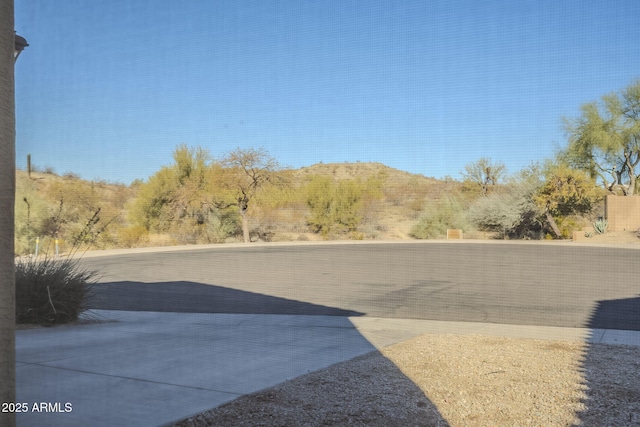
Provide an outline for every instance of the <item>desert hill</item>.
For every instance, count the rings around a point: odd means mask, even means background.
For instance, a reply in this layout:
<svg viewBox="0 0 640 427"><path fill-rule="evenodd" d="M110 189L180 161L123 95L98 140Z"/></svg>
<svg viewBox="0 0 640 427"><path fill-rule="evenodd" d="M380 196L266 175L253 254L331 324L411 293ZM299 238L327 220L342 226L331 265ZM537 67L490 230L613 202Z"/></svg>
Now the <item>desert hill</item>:
<svg viewBox="0 0 640 427"><path fill-rule="evenodd" d="M276 208L268 206L263 202L271 196L268 192L262 196L263 205L254 205L251 213L252 227L268 232L257 231L259 238L271 240L303 240L356 238L363 239L407 239L413 225L417 222L426 202L438 200L444 193L460 187L460 183L453 181L444 181L395 169L380 163L320 163L298 169L285 171L289 177L289 183L298 193L290 203ZM85 181L71 172L62 176L51 172L32 172L29 176L26 171L17 170L16 217L16 250L21 253L32 253L36 237L51 242L55 235L68 246L83 232L87 241L94 237L98 237L94 243L98 248L125 247L184 243L179 236L145 234L132 220L131 210L140 184L128 186L100 181ZM379 198L367 204L358 234L319 236L310 230L306 223L308 208L299 193L313 176L327 176L336 181L376 179L380 186ZM99 209L98 222L91 225L91 219ZM232 236L224 241L235 241Z"/></svg>

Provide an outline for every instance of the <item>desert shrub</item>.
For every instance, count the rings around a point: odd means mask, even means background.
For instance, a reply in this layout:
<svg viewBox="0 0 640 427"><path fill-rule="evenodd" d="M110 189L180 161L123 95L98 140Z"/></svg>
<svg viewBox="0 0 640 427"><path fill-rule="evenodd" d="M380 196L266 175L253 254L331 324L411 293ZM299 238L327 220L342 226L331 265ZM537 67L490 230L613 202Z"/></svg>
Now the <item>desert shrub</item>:
<svg viewBox="0 0 640 427"><path fill-rule="evenodd" d="M32 258L24 260L18 260L15 265L16 313L16 323L33 323L49 325L66 323L77 319L80 313L86 310L86 302L97 273L81 267L76 259L65 259L47 257L43 258Z"/></svg>
<svg viewBox="0 0 640 427"><path fill-rule="evenodd" d="M241 235L241 220L240 215L237 210L232 208L222 209L212 208L207 212L187 217L182 217L181 220L168 224L167 233L171 236L172 240L179 244L192 244L223 243L227 238Z"/></svg>
<svg viewBox="0 0 640 427"><path fill-rule="evenodd" d="M138 225L128 226L130 227L121 228L118 232L118 243L120 247L126 247L130 248L142 246L146 244L149 240L149 234L146 228L142 226Z"/></svg>
<svg viewBox="0 0 640 427"><path fill-rule="evenodd" d="M481 230L495 232L499 237L508 238L540 238L544 233L544 212L536 205L534 197L541 185L541 181L539 171L533 167L529 170L522 171L520 175L512 180L503 190L478 199L471 205L468 218Z"/></svg>
<svg viewBox="0 0 640 427"><path fill-rule="evenodd" d="M237 206L238 201L233 199L234 193L224 186L230 179L231 171L211 162L210 156L205 149L180 146L173 153L174 164L162 168L149 178L148 182L137 184L136 199L132 202L128 217L132 224L143 227L152 234L169 234L172 240L182 244L195 244L217 242L222 242L227 238L237 234L241 220ZM239 170L244 174L244 168Z"/></svg>
<svg viewBox="0 0 640 427"><path fill-rule="evenodd" d="M269 242L274 241L275 236L275 232L271 229L259 225L251 228L250 231L250 241L253 242L260 241L265 242Z"/></svg>
<svg viewBox="0 0 640 427"><path fill-rule="evenodd" d="M275 234L280 233L296 232L306 229L306 224L305 220L306 208L304 193L299 186L286 185L280 186L271 185L265 187L256 195L251 214L252 226L251 235L261 236L272 235L271 239L275 238ZM290 177L286 177L290 181Z"/></svg>
<svg viewBox="0 0 640 427"><path fill-rule="evenodd" d="M176 224L170 228L169 227L168 233L178 244L187 245L207 243L206 234L206 228L200 224L184 222L180 224Z"/></svg>
<svg viewBox="0 0 640 427"><path fill-rule="evenodd" d="M584 228L588 223L584 218L580 216L572 215L573 216L560 217L556 219L557 225L561 233L561 238L568 239L573 237L573 231L580 230Z"/></svg>
<svg viewBox="0 0 640 427"><path fill-rule="evenodd" d="M324 176L315 176L310 181L306 189L307 197L307 203L310 209L310 215L307 223L314 232L327 236L331 233L338 232L354 232L362 219L360 212L364 190L360 180L343 180L336 183L332 178Z"/></svg>
<svg viewBox="0 0 640 427"><path fill-rule="evenodd" d="M92 183L76 179L62 179L58 177L48 177L30 180L27 174L18 173L16 177L15 222L15 249L18 254L34 253L36 239L40 238L41 242L48 239L58 239L65 248L85 246L104 247L112 246L116 241L116 237L107 229L122 227L125 218L123 200L131 191L123 187L113 191L107 188L100 188Z"/></svg>
<svg viewBox="0 0 640 427"><path fill-rule="evenodd" d="M425 239L438 238L446 236L446 230L457 228L465 230L471 229L471 223L467 220L465 207L462 199L453 195L449 195L438 201L429 203L425 209L417 224L413 226L410 232L411 236L418 239Z"/></svg>
<svg viewBox="0 0 640 427"><path fill-rule="evenodd" d="M385 201L393 206L409 206L413 211L418 212L422 210L424 202L429 193L432 183L414 176L407 179L395 178L397 179L387 179L382 190Z"/></svg>
<svg viewBox="0 0 640 427"><path fill-rule="evenodd" d="M210 211L206 224L207 242L220 243L224 242L227 238L240 235L242 231L240 214L234 209L217 209Z"/></svg>
<svg viewBox="0 0 640 427"><path fill-rule="evenodd" d="M171 235L164 233L162 234L149 234L149 239L148 246L154 247L171 246L177 245L178 243Z"/></svg>
<svg viewBox="0 0 640 427"><path fill-rule="evenodd" d="M383 197L383 177L373 175L365 180L359 178L353 179L344 179L336 181L329 176L317 175L310 178L304 190L306 197L306 203L309 210L309 215L307 219L307 224L313 232L318 233L325 237L332 235L345 234L359 238L360 234L354 232L365 223L375 226L380 205L380 201Z"/></svg>
<svg viewBox="0 0 640 427"><path fill-rule="evenodd" d="M35 241L37 237L42 237L40 229L43 220L47 217L49 208L48 202L43 196L43 192L39 191L36 180L29 179L27 174L17 173L16 178L15 219L14 225L15 227L15 249L16 253L21 254L33 253L35 246Z"/></svg>
<svg viewBox="0 0 640 427"><path fill-rule="evenodd" d="M63 178L68 179L75 180L79 180L81 179L79 175L76 173L70 171L63 173Z"/></svg>

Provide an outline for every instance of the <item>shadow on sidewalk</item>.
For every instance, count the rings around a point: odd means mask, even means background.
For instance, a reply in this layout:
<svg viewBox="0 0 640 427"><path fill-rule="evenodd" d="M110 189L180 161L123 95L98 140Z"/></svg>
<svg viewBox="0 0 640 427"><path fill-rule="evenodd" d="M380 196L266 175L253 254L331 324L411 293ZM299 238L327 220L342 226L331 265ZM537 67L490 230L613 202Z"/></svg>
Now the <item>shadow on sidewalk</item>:
<svg viewBox="0 0 640 427"><path fill-rule="evenodd" d="M579 425L640 425L640 359L638 359L638 349L625 346L615 346L592 342L598 339L602 329L607 329L607 334L617 334L623 336L631 331L640 331L640 296L631 298L598 301L586 326L591 329L589 340L586 345L580 368L585 386L583 402L585 409L575 414L580 421Z"/></svg>
<svg viewBox="0 0 640 427"><path fill-rule="evenodd" d="M215 409L207 412L210 422L205 425L251 425L267 416L272 425L293 425L300 420L299 411L304 410L304 418L314 425L346 425L354 422L364 425L449 426L436 407L416 384L378 351L372 351L352 360L334 364L328 369L299 376L287 383L295 386L283 388L278 386L248 394L221 406L211 403ZM194 313L256 314L342 317L345 321L330 322L333 328L352 327L358 338L344 338L332 344L328 351L333 354L344 353L348 347L358 348L366 338L359 334L347 317L364 315L365 313L217 286L186 281L149 283L123 281L95 284L88 305L90 309L136 311ZM393 390L402 392L397 396L387 396L379 390L380 378L384 378L385 384L395 384ZM312 400L302 401L300 393L295 393L301 388L307 390L306 396L315 396ZM379 414L397 414L397 419L381 419ZM294 365L300 362L293 359L281 362ZM296 355L296 342L292 342L291 354ZM178 426L192 425L186 418ZM177 417L190 417L189 413L178 414ZM356 395L357 401L349 401Z"/></svg>

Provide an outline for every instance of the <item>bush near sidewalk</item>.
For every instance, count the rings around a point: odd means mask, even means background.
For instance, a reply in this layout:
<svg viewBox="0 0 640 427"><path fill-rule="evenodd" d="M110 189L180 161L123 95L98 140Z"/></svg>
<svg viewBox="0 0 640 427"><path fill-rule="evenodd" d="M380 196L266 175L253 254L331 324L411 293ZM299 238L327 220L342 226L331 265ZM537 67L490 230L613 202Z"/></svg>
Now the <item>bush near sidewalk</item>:
<svg viewBox="0 0 640 427"><path fill-rule="evenodd" d="M86 302L91 291L91 287L96 281L96 272L85 269L80 266L77 259L43 257L17 260L15 265L16 293L16 323L29 323L46 325L63 324L76 320L81 313L86 310Z"/></svg>

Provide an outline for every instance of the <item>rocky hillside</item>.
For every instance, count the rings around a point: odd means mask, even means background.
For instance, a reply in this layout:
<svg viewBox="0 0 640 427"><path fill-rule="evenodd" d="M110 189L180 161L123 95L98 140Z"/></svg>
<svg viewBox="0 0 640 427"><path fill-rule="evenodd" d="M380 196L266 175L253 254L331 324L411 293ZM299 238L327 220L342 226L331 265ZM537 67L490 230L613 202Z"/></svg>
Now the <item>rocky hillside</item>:
<svg viewBox="0 0 640 427"><path fill-rule="evenodd" d="M261 205L259 201L251 213L253 225L255 229L268 229L268 233L258 233L258 238L267 238L271 240L311 240L332 238L391 239L406 239L427 202L437 200L446 192L459 190L461 184L454 181L443 181L394 169L379 163L321 163L287 172L292 200L274 208L263 200L271 196L266 192ZM158 235L145 235L131 220L130 209L135 199L138 187L105 182L85 181L71 173L61 176L54 173L32 173L30 177L25 171L18 170L17 175L16 220L16 248L19 253L33 253L36 237L50 245L56 235L67 250L73 244L95 238L94 245L100 248L158 245L181 243L176 236ZM381 190L376 198L368 203L357 234L321 236L309 229L306 222L308 208L300 192L309 180L319 176L329 177L336 182L344 180L375 181ZM99 220L92 224L92 218Z"/></svg>

